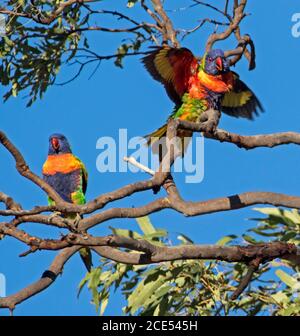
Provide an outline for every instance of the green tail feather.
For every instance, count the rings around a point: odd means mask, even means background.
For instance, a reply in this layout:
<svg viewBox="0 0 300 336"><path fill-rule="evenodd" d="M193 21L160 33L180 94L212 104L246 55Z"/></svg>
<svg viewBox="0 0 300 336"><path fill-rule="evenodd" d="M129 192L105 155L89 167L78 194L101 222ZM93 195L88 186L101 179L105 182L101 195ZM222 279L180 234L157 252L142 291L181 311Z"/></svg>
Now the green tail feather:
<svg viewBox="0 0 300 336"><path fill-rule="evenodd" d="M167 124L165 124L144 138L148 139L147 140L147 146L151 146L152 148L152 152L159 155L159 159L160 163L162 161L163 153L166 153L166 140L165 142L167 131ZM177 137L181 139L178 141L177 139L177 144L182 152L181 155L183 156L186 151L192 136L192 132L190 131L182 130L178 130ZM162 139L163 137L163 141L158 141Z"/></svg>
<svg viewBox="0 0 300 336"><path fill-rule="evenodd" d="M148 146L152 145L157 141L161 139L162 137L166 136L167 130L167 124L164 124L164 125L156 130L150 134L145 136L145 137L147 140L147 144Z"/></svg>
<svg viewBox="0 0 300 336"><path fill-rule="evenodd" d="M87 269L88 272L90 272L93 265L92 260L92 256L90 248L86 247L87 248L81 248L79 251L80 256L84 264Z"/></svg>
<svg viewBox="0 0 300 336"><path fill-rule="evenodd" d="M92 268L93 264L92 260L92 256L91 249L88 247L82 247L79 251L80 256L88 272L90 272ZM83 216L80 217L83 218Z"/></svg>

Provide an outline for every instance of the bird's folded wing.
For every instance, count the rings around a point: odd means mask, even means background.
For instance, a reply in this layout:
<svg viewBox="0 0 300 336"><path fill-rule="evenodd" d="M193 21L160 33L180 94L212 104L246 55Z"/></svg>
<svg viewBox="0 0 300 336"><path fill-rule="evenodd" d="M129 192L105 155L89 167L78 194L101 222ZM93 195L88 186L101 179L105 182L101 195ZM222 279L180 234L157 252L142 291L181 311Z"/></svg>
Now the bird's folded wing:
<svg viewBox="0 0 300 336"><path fill-rule="evenodd" d="M76 158L81 168L81 181L83 194L85 195L87 189L88 179L88 173L86 168L83 162L77 157Z"/></svg>

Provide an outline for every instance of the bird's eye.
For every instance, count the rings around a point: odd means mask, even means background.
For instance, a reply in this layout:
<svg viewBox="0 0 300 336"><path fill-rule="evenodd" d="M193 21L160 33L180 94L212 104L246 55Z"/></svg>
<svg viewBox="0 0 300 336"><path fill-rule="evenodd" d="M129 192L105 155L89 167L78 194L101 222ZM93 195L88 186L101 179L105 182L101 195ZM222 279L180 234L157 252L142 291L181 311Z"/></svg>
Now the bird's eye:
<svg viewBox="0 0 300 336"><path fill-rule="evenodd" d="M208 61L211 62L213 61L212 57L208 57Z"/></svg>

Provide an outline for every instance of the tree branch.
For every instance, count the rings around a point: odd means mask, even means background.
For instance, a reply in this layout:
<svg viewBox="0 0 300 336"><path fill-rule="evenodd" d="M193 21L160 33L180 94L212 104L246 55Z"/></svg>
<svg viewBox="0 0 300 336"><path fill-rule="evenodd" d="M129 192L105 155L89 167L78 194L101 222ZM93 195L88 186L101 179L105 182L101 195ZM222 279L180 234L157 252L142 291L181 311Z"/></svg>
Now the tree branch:
<svg viewBox="0 0 300 336"><path fill-rule="evenodd" d="M0 298L0 308L7 308L12 311L15 309L16 305L39 293L47 288L55 281L57 276L62 272L64 264L70 259L72 255L76 253L80 249L77 247L72 247L61 251L55 258L50 266L48 270L45 271L40 279L32 284L21 290L17 293L4 298Z"/></svg>
<svg viewBox="0 0 300 336"><path fill-rule="evenodd" d="M163 43L168 43L166 42L170 41L173 47L179 47L180 45L178 41L176 36L177 34L172 22L166 13L163 7L161 0L151 0L154 9L161 19L160 22L160 26L162 29L163 33ZM157 18L157 16L150 15L154 18Z"/></svg>
<svg viewBox="0 0 300 336"><path fill-rule="evenodd" d="M259 258L254 258L249 264L249 266L247 272L245 276L241 281L239 285L232 295L231 296L231 300L236 300L242 293L247 287L250 283L254 274L258 269L261 262L261 259Z"/></svg>
<svg viewBox="0 0 300 336"><path fill-rule="evenodd" d="M300 252L295 245L281 242L277 242L244 246L229 246L207 245L186 245L174 247L166 247L156 246L146 241L123 237L113 236L107 246L93 247L93 250L104 257L119 262L127 264L150 264L154 263L188 259L217 260L229 262L236 262L249 263L260 257L261 263L267 262L277 258L289 259L292 256L299 256ZM142 254L126 252L113 249L111 247L124 247L133 250L147 252ZM298 257L298 262L300 261Z"/></svg>
<svg viewBox="0 0 300 336"><path fill-rule="evenodd" d="M2 131L0 131L0 142L10 153L13 157L15 161L17 170L20 174L34 183L47 193L49 197L50 197L58 204L63 204L64 202L63 201L57 193L44 181L39 177L32 172L27 164L19 150L14 146Z"/></svg>
<svg viewBox="0 0 300 336"><path fill-rule="evenodd" d="M20 204L16 203L13 198L9 196L2 192L0 192L0 202L3 202L5 205L7 210L6 211L6 212L10 211L14 212L15 211L22 211ZM0 216L1 214L2 210L1 212L0 210ZM4 212L5 214L5 211Z"/></svg>
<svg viewBox="0 0 300 336"><path fill-rule="evenodd" d="M271 148L277 146L289 144L293 144L300 145L300 133L294 132L285 132L270 134L264 134L248 136L241 135L223 130L217 129L213 132L208 132L206 126L201 123L194 123L180 120L176 120L177 128L188 130L195 132L203 132L205 137L224 142L232 143L241 148L250 149L261 147L266 147Z"/></svg>
<svg viewBox="0 0 300 336"><path fill-rule="evenodd" d="M206 51L212 50L211 49L215 42L226 39L236 30L243 19L246 15L244 12L245 7L247 3L247 0L241 0L234 10L234 15L231 22L229 27L226 30L219 34L215 33L210 36L206 44Z"/></svg>

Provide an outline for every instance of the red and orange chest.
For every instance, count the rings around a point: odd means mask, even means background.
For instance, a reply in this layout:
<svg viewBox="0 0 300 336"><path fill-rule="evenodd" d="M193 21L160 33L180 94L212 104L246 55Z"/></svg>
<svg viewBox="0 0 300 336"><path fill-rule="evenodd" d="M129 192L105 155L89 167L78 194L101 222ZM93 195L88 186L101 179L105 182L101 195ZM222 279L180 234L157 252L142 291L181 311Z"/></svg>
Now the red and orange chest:
<svg viewBox="0 0 300 336"><path fill-rule="evenodd" d="M81 163L73 154L67 153L69 154L53 155L48 155L48 157L46 161L43 166L43 170L42 170L44 175L53 175L57 173L60 173L67 174L81 168Z"/></svg>
<svg viewBox="0 0 300 336"><path fill-rule="evenodd" d="M229 72L225 74L214 76L206 74L204 71L200 70L199 72L189 78L189 93L192 98L200 99L204 99L207 95L207 91L218 93L225 93L231 90L233 85L233 73Z"/></svg>

